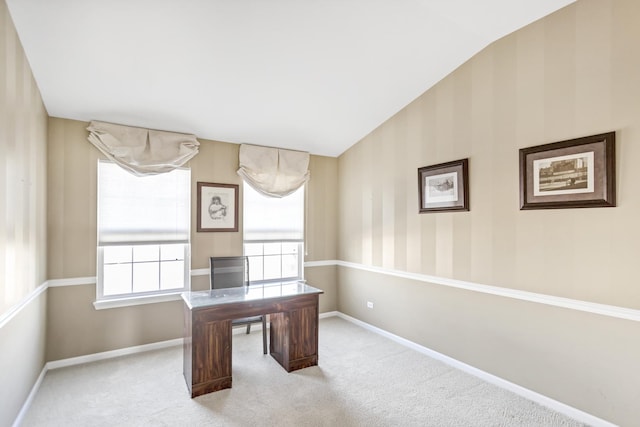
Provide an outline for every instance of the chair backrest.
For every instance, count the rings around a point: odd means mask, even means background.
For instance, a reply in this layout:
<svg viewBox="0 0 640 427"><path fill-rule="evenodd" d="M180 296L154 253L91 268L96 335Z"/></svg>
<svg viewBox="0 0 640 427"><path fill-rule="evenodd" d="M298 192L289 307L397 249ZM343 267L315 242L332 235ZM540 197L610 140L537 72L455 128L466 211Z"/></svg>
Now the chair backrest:
<svg viewBox="0 0 640 427"><path fill-rule="evenodd" d="M249 269L248 258L245 256L236 256L232 257L210 257L210 285L211 289L229 288L245 286L249 286Z"/></svg>

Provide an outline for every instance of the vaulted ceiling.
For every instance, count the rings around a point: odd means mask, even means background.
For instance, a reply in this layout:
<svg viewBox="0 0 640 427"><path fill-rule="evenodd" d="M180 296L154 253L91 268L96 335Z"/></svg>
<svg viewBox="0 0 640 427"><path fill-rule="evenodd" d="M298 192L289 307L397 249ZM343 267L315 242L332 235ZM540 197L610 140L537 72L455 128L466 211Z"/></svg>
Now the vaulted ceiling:
<svg viewBox="0 0 640 427"><path fill-rule="evenodd" d="M49 115L82 121L97 120L192 134L205 139L298 149L321 155L338 156L487 45L575 0L123 0L6 0Z"/></svg>

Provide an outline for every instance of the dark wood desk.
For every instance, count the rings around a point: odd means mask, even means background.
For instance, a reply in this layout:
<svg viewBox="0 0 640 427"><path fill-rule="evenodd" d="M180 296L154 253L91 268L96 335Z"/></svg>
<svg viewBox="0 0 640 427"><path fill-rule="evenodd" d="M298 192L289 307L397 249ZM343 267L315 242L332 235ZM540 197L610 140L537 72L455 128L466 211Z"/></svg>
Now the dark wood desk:
<svg viewBox="0 0 640 427"><path fill-rule="evenodd" d="M288 372L316 365L318 361L318 321L319 317L318 304L319 296L323 291L300 282L263 285L252 285L248 288L233 288L183 293L185 326L184 333L184 376L192 397L232 387L232 340L231 321L236 318L270 314L270 355Z"/></svg>

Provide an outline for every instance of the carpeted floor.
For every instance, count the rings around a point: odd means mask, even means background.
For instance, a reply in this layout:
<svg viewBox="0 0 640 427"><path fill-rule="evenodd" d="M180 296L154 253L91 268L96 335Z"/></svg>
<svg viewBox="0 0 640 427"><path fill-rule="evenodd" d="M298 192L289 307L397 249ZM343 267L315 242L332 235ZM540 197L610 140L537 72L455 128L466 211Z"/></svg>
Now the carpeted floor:
<svg viewBox="0 0 640 427"><path fill-rule="evenodd" d="M182 374L182 347L176 347L49 371L24 421L23 426L350 426L457 426L579 426L583 425L560 414L469 375L337 317L330 317L320 321L319 365L287 374L271 356L262 354L260 330L254 331L251 335L235 334L233 344L233 388L190 399Z"/></svg>

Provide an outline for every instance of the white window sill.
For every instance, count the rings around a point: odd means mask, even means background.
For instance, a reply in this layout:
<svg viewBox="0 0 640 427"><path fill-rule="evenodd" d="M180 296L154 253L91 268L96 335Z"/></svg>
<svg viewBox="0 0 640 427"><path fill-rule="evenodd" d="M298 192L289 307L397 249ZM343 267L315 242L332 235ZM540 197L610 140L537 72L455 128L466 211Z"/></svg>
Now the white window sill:
<svg viewBox="0 0 640 427"><path fill-rule="evenodd" d="M136 296L120 298L98 300L93 303L96 310L115 308L163 302L179 300L181 299L181 293L186 290L180 290L174 293L169 293L157 295Z"/></svg>

